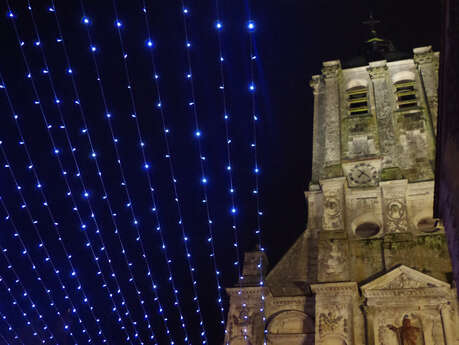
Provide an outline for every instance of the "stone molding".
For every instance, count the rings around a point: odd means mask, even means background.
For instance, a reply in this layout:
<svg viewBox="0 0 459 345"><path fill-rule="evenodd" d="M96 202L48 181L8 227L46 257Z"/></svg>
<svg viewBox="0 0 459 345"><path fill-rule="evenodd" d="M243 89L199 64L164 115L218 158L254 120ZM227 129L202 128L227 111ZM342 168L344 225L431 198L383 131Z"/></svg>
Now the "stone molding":
<svg viewBox="0 0 459 345"><path fill-rule="evenodd" d="M274 306L295 305L305 305L307 300L306 296L302 296L298 297L277 297L273 298L270 302L270 304Z"/></svg>
<svg viewBox="0 0 459 345"><path fill-rule="evenodd" d="M311 287L312 292L316 294L316 296L347 296L358 297L358 286L356 282L341 282L339 283L330 283L316 284L312 284Z"/></svg>
<svg viewBox="0 0 459 345"><path fill-rule="evenodd" d="M400 304L400 297L410 297L414 296L419 297L449 297L451 288L450 284L444 282L415 270L404 265L401 265L395 269L372 281L362 286L361 289L362 293L365 298L382 297L386 298L397 297L397 299L393 299L394 303Z"/></svg>
<svg viewBox="0 0 459 345"><path fill-rule="evenodd" d="M227 294L231 297L239 297L243 295L245 295L245 297L255 296L259 296L263 293L266 299L267 294L269 291L267 288L263 287L236 287L234 288L226 288L226 290Z"/></svg>

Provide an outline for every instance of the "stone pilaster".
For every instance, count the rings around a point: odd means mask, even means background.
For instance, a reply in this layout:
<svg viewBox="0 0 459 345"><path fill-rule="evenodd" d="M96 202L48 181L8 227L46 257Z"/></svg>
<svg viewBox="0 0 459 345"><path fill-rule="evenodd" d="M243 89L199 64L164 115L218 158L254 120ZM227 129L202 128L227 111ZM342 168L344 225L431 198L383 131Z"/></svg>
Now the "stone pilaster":
<svg viewBox="0 0 459 345"><path fill-rule="evenodd" d="M369 67L367 68L372 84L373 94L377 96L374 99L374 104L376 115L380 152L383 158L382 164L383 176L385 170L398 167L396 147L397 142L394 130L394 126L392 114L394 107L394 98L388 70L387 63L384 59L383 61L370 62Z"/></svg>
<svg viewBox="0 0 459 345"><path fill-rule="evenodd" d="M361 315L356 315L356 310L358 310L359 298L357 283L353 282L343 282L339 283L313 284L311 288L316 297L315 328L315 345L363 345L360 335L356 342L354 329L363 328L361 320Z"/></svg>
<svg viewBox="0 0 459 345"><path fill-rule="evenodd" d="M264 298L267 294L267 289L263 287L238 287L225 289L230 298L230 306L228 312L224 344L227 345L263 345L265 323L263 319L264 315Z"/></svg>
<svg viewBox="0 0 459 345"><path fill-rule="evenodd" d="M319 99L325 97L321 91L322 79L320 75L314 75L310 81L310 85L313 90L314 101L313 116L313 146L312 169L312 174L310 184L318 184L320 171L323 165L323 156L322 143L323 135L320 135L324 127L320 125L326 118L319 118Z"/></svg>
<svg viewBox="0 0 459 345"><path fill-rule="evenodd" d="M341 176L341 169L339 169L340 161L340 154L341 150L340 145L340 91L341 65L339 60L323 62L322 74L324 78L324 91L325 103L323 108L318 111L320 111L319 116L324 117L324 168L322 171L322 178L328 178Z"/></svg>
<svg viewBox="0 0 459 345"><path fill-rule="evenodd" d="M438 74L438 62L437 64L431 46L426 46L413 49L414 57L414 61L420 74L421 81L423 90L423 94L425 94L427 104L431 118L434 133L436 133L438 112L438 80L436 77Z"/></svg>

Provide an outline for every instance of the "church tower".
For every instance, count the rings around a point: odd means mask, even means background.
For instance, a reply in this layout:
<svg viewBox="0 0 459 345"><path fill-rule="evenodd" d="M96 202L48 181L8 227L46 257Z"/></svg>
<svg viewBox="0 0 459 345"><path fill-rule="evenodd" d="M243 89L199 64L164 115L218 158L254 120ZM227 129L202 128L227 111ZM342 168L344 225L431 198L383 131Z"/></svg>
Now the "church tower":
<svg viewBox="0 0 459 345"><path fill-rule="evenodd" d="M257 251L246 253L242 278L236 287L227 289L230 299L225 345L261 345L265 343L275 345L459 345L459 322L457 298L445 236L440 219L433 219L434 168L439 54L428 47L414 48L412 58L395 60L388 46L375 35L367 42L373 53L363 66L343 68L339 60L323 62L322 74L313 76L310 84L314 93L313 149L312 176L306 196L308 207L307 229L266 277L264 286L259 286L259 268L267 269L265 253Z"/></svg>

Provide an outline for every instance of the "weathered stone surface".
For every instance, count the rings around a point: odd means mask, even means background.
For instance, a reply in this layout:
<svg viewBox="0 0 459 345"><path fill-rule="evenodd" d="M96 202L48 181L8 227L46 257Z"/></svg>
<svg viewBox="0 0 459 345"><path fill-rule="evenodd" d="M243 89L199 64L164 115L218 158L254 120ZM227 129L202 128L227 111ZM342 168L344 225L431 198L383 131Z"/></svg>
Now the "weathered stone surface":
<svg viewBox="0 0 459 345"><path fill-rule="evenodd" d="M314 125L312 179L305 196L308 202L308 228L268 274L262 287L259 279L266 273L267 261L262 252L246 253L242 280L237 288L228 289L230 301L225 345L261 345L265 342L276 345L459 345L459 320L457 298L452 283L451 266L444 230L440 220L433 218L433 170L436 111L438 54L432 52L431 46L414 49L414 58L392 62L376 61L362 67L342 69L339 61L324 62L322 75L313 76L310 84L314 94Z"/></svg>

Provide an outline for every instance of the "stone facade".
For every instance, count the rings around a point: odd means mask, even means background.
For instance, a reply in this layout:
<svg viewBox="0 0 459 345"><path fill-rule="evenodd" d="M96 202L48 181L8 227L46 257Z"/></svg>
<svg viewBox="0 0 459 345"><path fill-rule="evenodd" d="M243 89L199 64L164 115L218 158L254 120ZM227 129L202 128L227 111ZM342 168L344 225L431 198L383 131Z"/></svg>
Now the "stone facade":
<svg viewBox="0 0 459 345"><path fill-rule="evenodd" d="M388 62L376 61L361 67L342 69L340 61L324 62L321 75L313 76L310 82L314 95L313 161L311 182L305 194L308 204L308 225L306 230L275 267L265 276L267 263L265 254L257 251L246 254L243 274L237 287L228 289L230 303L225 344L320 345L459 345L459 320L457 298L453 285L451 264L442 223L433 217L435 137L437 112L438 64L439 55L429 47L414 48L412 59ZM264 285L260 285L261 277L265 277Z"/></svg>

